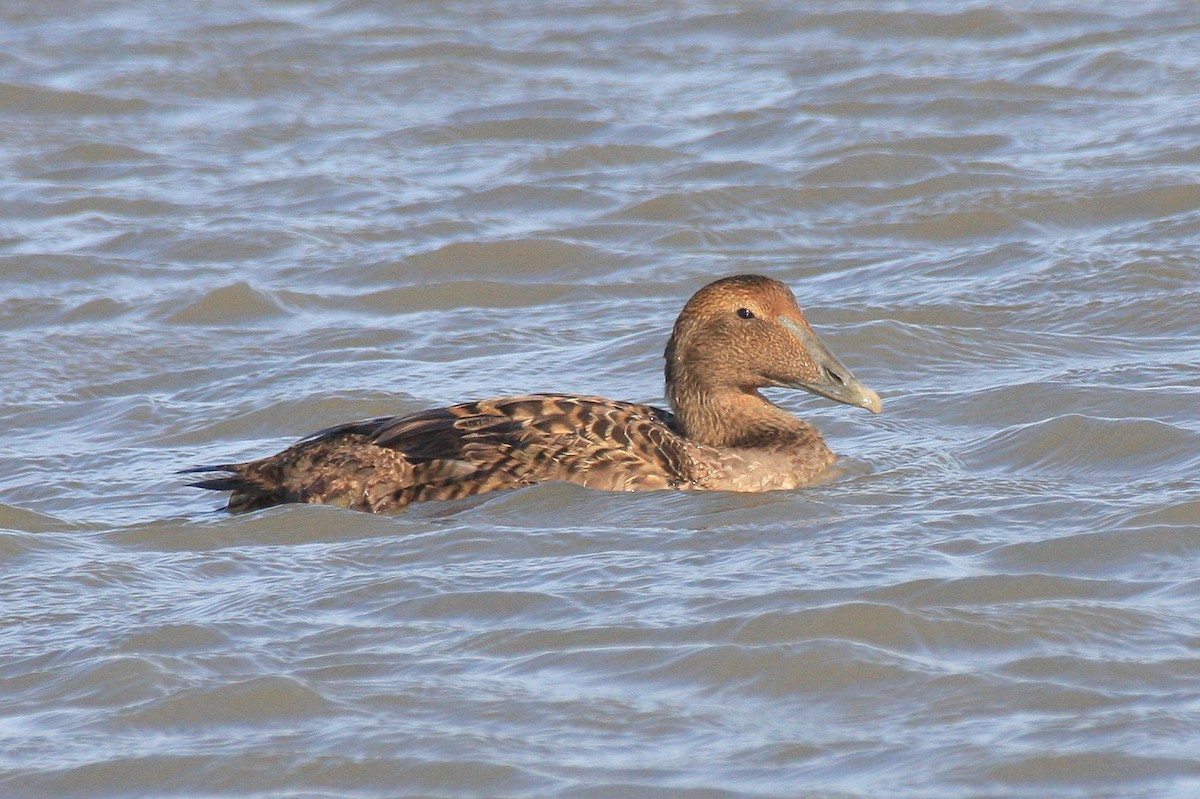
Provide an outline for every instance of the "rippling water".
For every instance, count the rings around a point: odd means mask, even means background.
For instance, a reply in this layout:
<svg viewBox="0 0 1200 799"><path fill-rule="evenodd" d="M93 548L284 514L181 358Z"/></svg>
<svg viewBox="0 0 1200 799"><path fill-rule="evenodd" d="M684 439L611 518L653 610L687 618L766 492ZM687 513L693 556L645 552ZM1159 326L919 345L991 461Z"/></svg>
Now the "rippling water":
<svg viewBox="0 0 1200 799"><path fill-rule="evenodd" d="M1200 26L1192 3L489 3L279 2L163 4L126 1L0 5L0 591L0 794L5 796L704 797L1193 797L1200 794L1200 166ZM172 472L184 466L267 454L327 424L491 395L550 389L661 403L661 351L675 313L693 290L712 278L750 270L788 281L835 352L888 403L880 417L795 394L776 398L818 424L846 460L837 476L806 490L758 495L608 494L555 484L377 517L321 507L288 507L231 519Z"/></svg>

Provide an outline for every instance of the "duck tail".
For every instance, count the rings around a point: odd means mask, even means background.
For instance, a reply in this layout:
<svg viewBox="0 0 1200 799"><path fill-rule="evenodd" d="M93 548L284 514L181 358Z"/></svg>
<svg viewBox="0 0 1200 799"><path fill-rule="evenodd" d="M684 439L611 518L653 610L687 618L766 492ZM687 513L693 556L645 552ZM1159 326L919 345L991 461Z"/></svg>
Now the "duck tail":
<svg viewBox="0 0 1200 799"><path fill-rule="evenodd" d="M218 491L234 491L250 487L245 475L241 473L241 464L223 464L217 465L200 466L179 470L177 474L188 474L226 472L225 475L186 483L190 487Z"/></svg>

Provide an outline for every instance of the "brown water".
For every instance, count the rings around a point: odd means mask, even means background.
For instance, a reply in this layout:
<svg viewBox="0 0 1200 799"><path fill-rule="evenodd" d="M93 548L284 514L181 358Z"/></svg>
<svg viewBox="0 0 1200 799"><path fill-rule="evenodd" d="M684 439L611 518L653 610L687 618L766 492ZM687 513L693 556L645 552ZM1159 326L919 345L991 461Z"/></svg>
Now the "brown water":
<svg viewBox="0 0 1200 799"><path fill-rule="evenodd" d="M1200 18L1193 3L676 3L96 2L0 4L0 762L3 797L1176 797L1200 797ZM788 281L833 349L888 405L881 417L800 395L774 397L819 425L846 460L839 475L811 489L761 495L607 494L556 484L378 517L319 507L290 507L229 519L174 469L270 453L305 433L342 421L491 395L549 389L661 402L661 348L681 302L708 279L746 270Z"/></svg>

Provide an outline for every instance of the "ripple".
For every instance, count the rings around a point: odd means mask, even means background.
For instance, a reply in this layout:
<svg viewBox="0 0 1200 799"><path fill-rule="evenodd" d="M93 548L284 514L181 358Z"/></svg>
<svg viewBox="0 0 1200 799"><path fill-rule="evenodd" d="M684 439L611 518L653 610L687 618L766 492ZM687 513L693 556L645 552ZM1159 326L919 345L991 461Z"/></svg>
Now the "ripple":
<svg viewBox="0 0 1200 799"><path fill-rule="evenodd" d="M242 325L254 322L261 322L272 317L283 315L287 312L275 298L243 281L209 290L202 297L171 313L165 319L168 323L179 325Z"/></svg>
<svg viewBox="0 0 1200 799"><path fill-rule="evenodd" d="M602 255L594 248L553 239L524 238L520 239L454 243L408 258L405 264L412 275L437 275L451 267L458 276L487 279L503 273L515 284L537 283L544 277L563 277L584 273Z"/></svg>
<svg viewBox="0 0 1200 799"><path fill-rule="evenodd" d="M970 461L981 468L1068 474L1093 477L1108 476L1123 476L1130 479L1168 467L1174 470L1191 468L1200 455L1200 436L1189 430L1151 419L1122 419L1100 418L1078 414L1065 414L1047 420L1009 427L971 447L967 454Z"/></svg>
<svg viewBox="0 0 1200 799"><path fill-rule="evenodd" d="M77 706L92 708L132 707L161 700L182 687L183 682L170 666L144 657L117 656L102 658L72 672L55 687L62 700Z"/></svg>
<svg viewBox="0 0 1200 799"><path fill-rule="evenodd" d="M1118 779L1123 783L1158 783L1183 777L1191 777L1200 780L1200 770L1192 760L1187 758L1148 757L1124 754L1117 751L1100 752L1032 755L1027 757L1011 758L1009 762L988 769L987 776L991 779L1008 783L1045 786L1068 785L1080 787L1080 775L1086 775L1081 782L1093 785L1095 790L1103 790Z"/></svg>
<svg viewBox="0 0 1200 799"><path fill-rule="evenodd" d="M73 117L84 117L96 115L120 115L141 111L147 108L147 103L139 99L129 99L69 90L57 89L41 86L0 82L0 108L9 113L37 115L69 115Z"/></svg>
<svg viewBox="0 0 1200 799"><path fill-rule="evenodd" d="M1110 522L1102 525L1113 529L1059 536L1042 541L1013 543L989 553L989 560L997 565L1009 568L1097 575L1120 573L1131 579L1151 579L1161 572L1164 562L1185 563L1195 558L1200 546L1193 538L1187 525L1162 527L1155 525L1139 529L1133 524L1114 525Z"/></svg>
<svg viewBox="0 0 1200 799"><path fill-rule="evenodd" d="M593 171L599 169L641 168L686 160L685 154L659 147L630 144L586 144L569 148L534 161L528 168L533 174L573 174L583 171Z"/></svg>
<svg viewBox="0 0 1200 799"><path fill-rule="evenodd" d="M860 153L842 157L836 163L820 167L804 175L807 181L825 184L890 185L898 181L911 181L941 172L943 168L938 160L928 156L891 153Z"/></svg>
<svg viewBox="0 0 1200 799"><path fill-rule="evenodd" d="M0 550L10 554L30 550L35 544L35 539L19 533L47 533L54 531L71 531L76 525L61 518L27 509L0 503L0 530L7 532L20 532L16 535L0 537L4 543L0 545Z"/></svg>
<svg viewBox="0 0 1200 799"><path fill-rule="evenodd" d="M126 722L140 726L188 728L233 725L254 726L267 719L275 723L305 719L329 713L335 705L301 680L284 676L261 676L219 685L186 689L141 706L126 715Z"/></svg>

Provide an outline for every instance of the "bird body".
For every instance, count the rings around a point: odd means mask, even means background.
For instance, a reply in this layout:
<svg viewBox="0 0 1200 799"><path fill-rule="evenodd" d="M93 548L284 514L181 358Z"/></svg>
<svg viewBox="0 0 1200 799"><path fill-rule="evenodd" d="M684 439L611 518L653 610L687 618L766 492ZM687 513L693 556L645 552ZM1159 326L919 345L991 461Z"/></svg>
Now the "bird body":
<svg viewBox="0 0 1200 799"><path fill-rule="evenodd" d="M245 463L196 468L188 471L225 473L190 485L230 492L229 511L240 512L294 502L324 503L373 512L396 511L415 501L453 498L559 480L601 490L636 491L669 489L755 491L790 489L810 482L837 459L815 428L762 397L757 389L774 385L801 388L879 413L880 398L856 380L815 335L786 286L769 278L746 274L716 281L696 292L679 316L666 351L666 384L672 410L590 396L535 394L470 402L403 415L352 422L323 430L270 457Z"/></svg>

